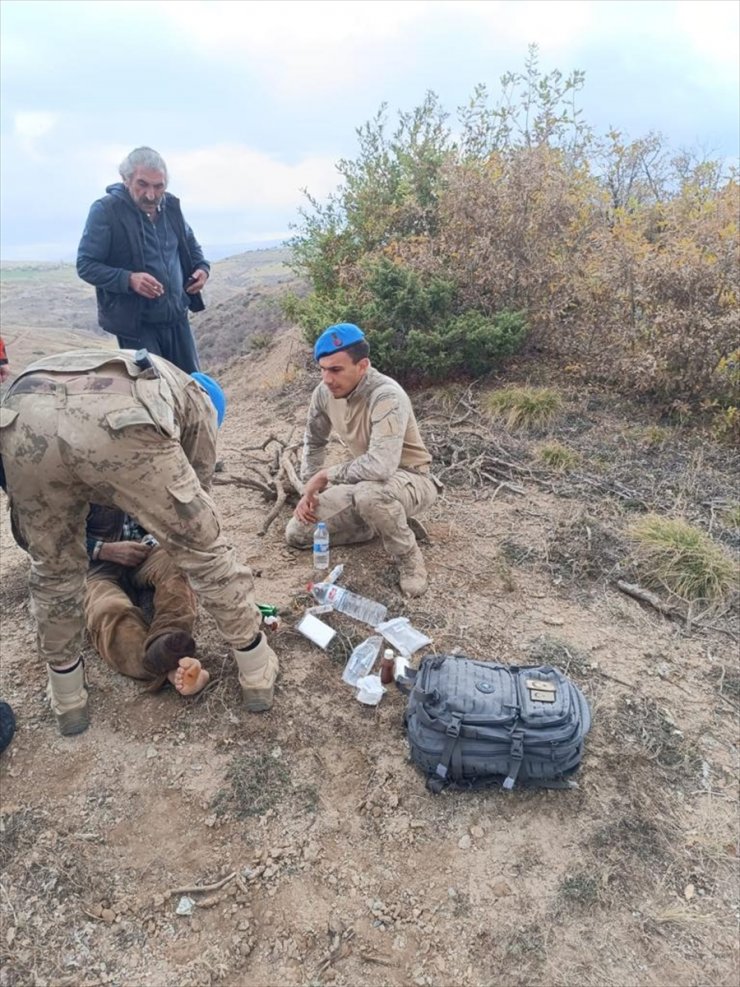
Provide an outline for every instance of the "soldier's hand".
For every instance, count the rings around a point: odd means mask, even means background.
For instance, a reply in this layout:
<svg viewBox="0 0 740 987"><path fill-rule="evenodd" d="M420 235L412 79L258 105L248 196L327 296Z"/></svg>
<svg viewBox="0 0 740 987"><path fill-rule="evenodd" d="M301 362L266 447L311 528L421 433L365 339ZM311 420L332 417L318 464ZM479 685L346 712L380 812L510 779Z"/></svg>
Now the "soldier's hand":
<svg viewBox="0 0 740 987"><path fill-rule="evenodd" d="M158 280L151 275L145 272L136 272L129 275L129 287L136 293L146 298L153 299L160 297L164 294L164 287Z"/></svg>
<svg viewBox="0 0 740 987"><path fill-rule="evenodd" d="M108 542L103 544L98 556L98 560L106 561L129 567L137 566L145 560L151 551L151 547L137 542L126 541L122 542Z"/></svg>
<svg viewBox="0 0 740 987"><path fill-rule="evenodd" d="M299 501L294 511L295 517L302 523L307 524L311 524L317 521L315 510L316 504L314 498L304 495Z"/></svg>
<svg viewBox="0 0 740 987"><path fill-rule="evenodd" d="M186 292L190 294L196 293L202 290L208 278L208 272L202 269L196 269L189 278L185 288Z"/></svg>

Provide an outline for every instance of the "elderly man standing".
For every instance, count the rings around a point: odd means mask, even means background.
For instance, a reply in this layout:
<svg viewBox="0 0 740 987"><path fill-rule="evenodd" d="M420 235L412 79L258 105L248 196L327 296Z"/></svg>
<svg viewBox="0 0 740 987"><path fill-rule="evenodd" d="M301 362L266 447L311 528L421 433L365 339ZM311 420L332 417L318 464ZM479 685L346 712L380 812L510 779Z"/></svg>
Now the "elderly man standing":
<svg viewBox="0 0 740 987"><path fill-rule="evenodd" d="M189 374L200 369L196 346L188 319L188 311L199 312L205 308L201 293L211 268L191 229L183 217L178 199L166 191L168 180L167 167L161 156L151 148L141 147L132 151L121 164L119 170L123 181L107 187L105 196L93 203L78 249L77 270L80 277L96 287L99 326L117 337L120 347L126 349L146 348L150 353L159 354Z"/></svg>
<svg viewBox="0 0 740 987"><path fill-rule="evenodd" d="M98 349L74 351L45 357L21 371L0 404L0 447L13 514L32 561L29 582L40 655L47 663L52 708L62 735L76 734L88 727L88 702L81 653L84 631L85 578L87 573L86 522L90 503L116 508L132 516L157 539L214 619L237 664L246 709L256 712L271 708L278 661L260 629L261 614L254 602L253 573L238 561L224 535L217 509L209 494L215 459L217 427L226 403L219 385L202 373L191 377L161 358ZM165 674L179 664L181 652L156 648L146 656L150 673Z"/></svg>
<svg viewBox="0 0 740 987"><path fill-rule="evenodd" d="M408 596L420 596L427 591L428 581L424 559L407 520L433 504L442 485L430 474L431 457L422 440L408 395L396 381L376 371L369 362L369 345L360 327L346 322L328 328L319 336L313 351L323 379L313 392L305 431L301 476L305 483L303 495L286 530L286 540L292 547L307 548L312 544L314 523L325 520L333 544L361 543L379 534L385 549L397 562L401 591ZM333 431L348 452L348 461L324 469L327 441Z"/></svg>

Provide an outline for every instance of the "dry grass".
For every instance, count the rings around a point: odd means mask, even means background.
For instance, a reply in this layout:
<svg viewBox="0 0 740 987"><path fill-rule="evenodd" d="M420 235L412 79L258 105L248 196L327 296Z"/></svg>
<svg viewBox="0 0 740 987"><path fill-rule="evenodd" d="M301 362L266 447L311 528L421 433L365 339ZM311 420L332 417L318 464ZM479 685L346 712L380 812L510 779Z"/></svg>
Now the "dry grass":
<svg viewBox="0 0 740 987"><path fill-rule="evenodd" d="M727 599L737 587L737 566L731 556L702 531L681 519L672 519L650 514L633 523L629 530L634 552L634 560L644 582L650 585L664 588L684 601L717 604Z"/></svg>
<svg viewBox="0 0 740 987"><path fill-rule="evenodd" d="M536 454L539 461L549 468L561 473L567 472L575 467L578 463L580 459L577 453L557 441L554 441L540 446Z"/></svg>
<svg viewBox="0 0 740 987"><path fill-rule="evenodd" d="M501 421L511 430L521 429L525 430L544 429L553 424L563 410L563 400L559 393L551 388L512 387L488 393L483 398L483 405L487 413L497 421Z"/></svg>

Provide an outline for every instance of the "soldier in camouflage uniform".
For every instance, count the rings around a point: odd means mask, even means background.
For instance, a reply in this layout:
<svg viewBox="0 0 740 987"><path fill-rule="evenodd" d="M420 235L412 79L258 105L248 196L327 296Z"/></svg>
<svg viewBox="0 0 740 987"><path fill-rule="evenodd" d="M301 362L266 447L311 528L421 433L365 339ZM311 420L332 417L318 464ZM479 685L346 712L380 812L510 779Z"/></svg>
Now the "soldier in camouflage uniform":
<svg viewBox="0 0 740 987"><path fill-rule="evenodd" d="M304 492L286 529L286 540L292 547L307 548L312 544L314 524L325 520L333 544L364 542L379 534L385 549L397 562L401 589L407 596L420 596L427 590L428 580L424 560L407 520L435 503L441 484L430 474L431 457L422 440L409 397L397 382L371 367L368 343L360 327L344 322L329 328L316 341L314 352L323 379L313 392L305 431L301 475L305 483ZM339 465L323 468L330 433L336 433L351 458Z"/></svg>
<svg viewBox="0 0 740 987"><path fill-rule="evenodd" d="M90 502L118 508L133 517L163 545L214 619L237 663L246 708L254 712L271 707L278 660L259 629L260 613L254 603L252 571L238 562L222 532L218 512L209 494L216 452L218 386L204 375L200 382L160 357L150 357L146 368L136 364L132 351L76 350L44 358L26 368L11 386L0 407L0 447L15 517L32 560L29 582L40 653L48 664L51 703L62 734L79 733L88 726L87 695L80 653L83 644L85 581L88 566L84 526Z"/></svg>

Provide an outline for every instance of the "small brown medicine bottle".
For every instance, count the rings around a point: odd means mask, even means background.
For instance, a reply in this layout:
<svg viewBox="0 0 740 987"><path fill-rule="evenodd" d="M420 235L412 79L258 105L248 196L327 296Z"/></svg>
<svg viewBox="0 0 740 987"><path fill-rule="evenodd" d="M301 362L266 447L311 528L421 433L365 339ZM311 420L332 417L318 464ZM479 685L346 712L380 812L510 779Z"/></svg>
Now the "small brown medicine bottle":
<svg viewBox="0 0 740 987"><path fill-rule="evenodd" d="M380 664L380 680L383 685L388 685L394 680L394 669L395 659L393 649L385 649Z"/></svg>

